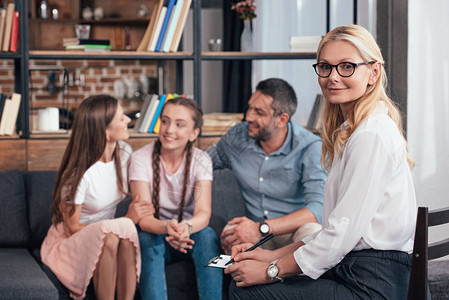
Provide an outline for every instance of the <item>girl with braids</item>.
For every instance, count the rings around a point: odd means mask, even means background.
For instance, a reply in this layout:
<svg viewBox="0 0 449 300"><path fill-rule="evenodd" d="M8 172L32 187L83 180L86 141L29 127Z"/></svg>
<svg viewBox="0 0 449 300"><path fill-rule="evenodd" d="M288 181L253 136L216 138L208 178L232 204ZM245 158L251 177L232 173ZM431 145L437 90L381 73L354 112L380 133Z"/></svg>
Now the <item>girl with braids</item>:
<svg viewBox="0 0 449 300"><path fill-rule="evenodd" d="M386 93L386 75L384 71L382 54L375 40L367 30L357 25L349 25L335 28L324 36L319 45L317 53L317 63L313 65L325 100L323 116L323 141L321 161L329 173L324 189L323 226L321 231L298 242L274 251L259 250L243 253L250 245L238 245L231 250L236 262L224 271L232 275L235 282L231 284L231 299L387 299L395 300L406 299L417 210L411 170L414 164L408 155L407 144L403 136L400 113ZM275 282L269 285L261 284ZM300 274L307 276L294 276Z"/></svg>
<svg viewBox="0 0 449 300"><path fill-rule="evenodd" d="M151 201L155 210L154 216L142 218L139 223L140 228L139 237L141 245L142 269L140 288L143 299L167 299L167 292L164 266L175 260L193 260L195 266L199 299L221 299L222 291L222 270L204 267L210 259L219 253L219 241L214 231L208 226L211 215L211 197L212 163L208 154L192 146L199 134L202 123L202 111L194 100L183 98L177 98L167 102L161 112L161 123L158 140L133 153L129 170L129 177L132 194L139 196L142 200Z"/></svg>
<svg viewBox="0 0 449 300"><path fill-rule="evenodd" d="M103 94L85 99L80 105L74 119L71 136L63 157L56 181L51 208L52 224L42 245L41 252L42 261L51 269L62 283L69 289L71 297L82 300L92 277L95 293L98 299L122 299L133 299L140 272L140 250L138 236L135 225L143 216L155 213L152 206L137 199L133 200L125 217L113 220L118 203L127 195L127 168L131 147L122 141L128 138L127 126L130 121L115 98Z"/></svg>

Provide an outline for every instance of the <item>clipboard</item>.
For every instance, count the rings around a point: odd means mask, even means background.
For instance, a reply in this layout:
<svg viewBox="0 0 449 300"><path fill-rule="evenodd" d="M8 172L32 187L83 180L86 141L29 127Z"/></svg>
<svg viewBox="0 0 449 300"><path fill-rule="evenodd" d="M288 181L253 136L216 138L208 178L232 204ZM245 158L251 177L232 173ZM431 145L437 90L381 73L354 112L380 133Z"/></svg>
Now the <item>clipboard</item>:
<svg viewBox="0 0 449 300"><path fill-rule="evenodd" d="M222 254L212 258L205 267L212 267L225 269L229 266L232 264L225 265L231 260L231 256L229 255Z"/></svg>

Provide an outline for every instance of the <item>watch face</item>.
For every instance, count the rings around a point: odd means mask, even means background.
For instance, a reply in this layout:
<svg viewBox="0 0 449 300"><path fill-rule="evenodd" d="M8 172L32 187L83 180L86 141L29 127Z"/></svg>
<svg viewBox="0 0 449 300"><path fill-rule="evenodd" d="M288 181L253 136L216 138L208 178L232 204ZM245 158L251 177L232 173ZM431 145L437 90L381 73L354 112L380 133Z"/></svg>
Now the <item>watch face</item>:
<svg viewBox="0 0 449 300"><path fill-rule="evenodd" d="M260 225L260 229L261 233L265 234L269 232L269 228L268 224L264 223Z"/></svg>
<svg viewBox="0 0 449 300"><path fill-rule="evenodd" d="M269 277L271 278L275 278L278 274L278 268L274 265L270 265L267 271Z"/></svg>

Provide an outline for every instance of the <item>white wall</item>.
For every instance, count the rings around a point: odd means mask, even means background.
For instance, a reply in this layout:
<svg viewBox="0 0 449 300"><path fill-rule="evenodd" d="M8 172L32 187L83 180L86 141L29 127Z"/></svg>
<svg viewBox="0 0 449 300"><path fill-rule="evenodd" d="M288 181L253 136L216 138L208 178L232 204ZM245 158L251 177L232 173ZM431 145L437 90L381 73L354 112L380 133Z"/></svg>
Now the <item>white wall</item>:
<svg viewBox="0 0 449 300"><path fill-rule="evenodd" d="M204 113L218 112L222 111L222 61L202 61L202 108ZM201 10L201 39L202 51L208 51L208 43L209 39L222 39L222 25L223 23L222 10L215 8L206 8ZM191 10L187 18L183 40L183 46L185 51L193 51L193 10ZM184 61L184 73L183 77L184 83L184 93L188 95L193 95L193 63L190 61Z"/></svg>
<svg viewBox="0 0 449 300"><path fill-rule="evenodd" d="M413 174L418 204L434 209L449 206L449 17L449 1L433 0L410 0L408 20L409 25L408 44L408 138L410 153L416 164Z"/></svg>

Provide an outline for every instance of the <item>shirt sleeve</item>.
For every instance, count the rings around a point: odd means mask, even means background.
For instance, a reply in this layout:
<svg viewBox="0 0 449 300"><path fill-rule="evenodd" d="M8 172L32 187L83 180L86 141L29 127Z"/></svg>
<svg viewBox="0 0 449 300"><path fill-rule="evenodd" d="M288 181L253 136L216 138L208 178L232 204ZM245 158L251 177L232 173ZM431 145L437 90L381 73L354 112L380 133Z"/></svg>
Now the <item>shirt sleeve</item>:
<svg viewBox="0 0 449 300"><path fill-rule="evenodd" d="M197 151L195 157L195 177L196 181L212 181L213 179L213 172L212 161L208 153L204 151L197 149Z"/></svg>
<svg viewBox="0 0 449 300"><path fill-rule="evenodd" d="M228 155L228 151L230 150L229 144L228 133L222 136L218 142L209 149L207 151L213 163L213 168L214 170L219 169L224 169L231 168Z"/></svg>
<svg viewBox="0 0 449 300"><path fill-rule="evenodd" d="M305 207L313 213L319 223L322 223L323 202L324 196L324 185L327 177L326 172L322 169L320 160L321 154L321 141L316 141L307 147L306 151L303 153L303 157L299 162L300 166L299 167L302 171L302 178L300 183L302 187L305 200Z"/></svg>
<svg viewBox="0 0 449 300"><path fill-rule="evenodd" d="M347 144L343 158L345 167L338 189L330 192L338 194L334 210L330 213L324 228L308 243L294 252L295 260L303 272L310 277L315 279L340 262L357 244L363 237L364 232L371 226L371 222L383 198L387 183L393 171L393 162L379 136L374 132L362 132L356 136Z"/></svg>
<svg viewBox="0 0 449 300"><path fill-rule="evenodd" d="M146 182L151 184L153 179L152 178L152 164L151 153L148 153L147 149L142 148L131 155L129 169L129 181L141 181Z"/></svg>
<svg viewBox="0 0 449 300"><path fill-rule="evenodd" d="M82 204L85 202L85 198L86 192L88 188L88 183L84 175L77 188L76 194L74 200L75 205Z"/></svg>

